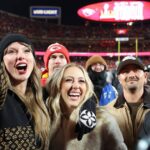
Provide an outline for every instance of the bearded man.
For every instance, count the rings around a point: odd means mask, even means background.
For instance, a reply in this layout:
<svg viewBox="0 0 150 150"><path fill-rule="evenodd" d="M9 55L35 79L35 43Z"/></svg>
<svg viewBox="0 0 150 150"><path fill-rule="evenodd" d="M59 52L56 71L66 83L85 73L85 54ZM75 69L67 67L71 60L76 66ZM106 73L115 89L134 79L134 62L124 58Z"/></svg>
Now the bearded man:
<svg viewBox="0 0 150 150"><path fill-rule="evenodd" d="M145 115L150 109L150 88L144 84L148 83L147 82L147 74L144 70L144 65L141 60L135 57L129 56L127 56L121 61L117 69L118 78L120 83L122 87L122 93L118 95L120 96L114 101L113 101L106 106L106 108L116 119L119 125L121 130L124 137L125 142L129 150L133 150L135 147L137 140L138 135L141 127L142 126Z"/></svg>

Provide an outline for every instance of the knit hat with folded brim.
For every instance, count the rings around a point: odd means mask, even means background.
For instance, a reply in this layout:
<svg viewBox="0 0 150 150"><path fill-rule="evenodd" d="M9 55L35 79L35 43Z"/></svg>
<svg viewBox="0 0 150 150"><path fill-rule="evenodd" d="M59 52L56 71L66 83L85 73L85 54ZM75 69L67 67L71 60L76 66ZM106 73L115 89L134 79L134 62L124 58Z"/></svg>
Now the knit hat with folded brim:
<svg viewBox="0 0 150 150"><path fill-rule="evenodd" d="M105 71L108 67L106 61L100 56L98 55L94 55L96 56L91 56L86 62L85 67L87 71L88 69L91 65L92 65L96 63L99 63L105 66Z"/></svg>
<svg viewBox="0 0 150 150"><path fill-rule="evenodd" d="M33 51L33 47L31 41L25 36L21 34L11 33L8 34L2 38L2 40L0 42L0 59L2 60L4 53L5 48L9 45L14 42L21 42L31 45Z"/></svg>
<svg viewBox="0 0 150 150"><path fill-rule="evenodd" d="M58 43L54 43L54 44L49 45L44 55L44 60L45 68L48 69L48 62L51 55L55 53L62 53L65 57L68 64L70 62L69 53L68 49L64 46L63 45Z"/></svg>

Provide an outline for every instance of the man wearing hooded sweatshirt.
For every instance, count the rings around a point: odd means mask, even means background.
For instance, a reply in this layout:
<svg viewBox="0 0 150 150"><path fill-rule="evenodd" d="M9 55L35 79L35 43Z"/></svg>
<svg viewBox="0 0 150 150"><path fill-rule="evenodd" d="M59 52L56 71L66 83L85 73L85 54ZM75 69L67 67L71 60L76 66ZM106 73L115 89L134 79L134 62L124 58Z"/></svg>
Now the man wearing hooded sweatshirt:
<svg viewBox="0 0 150 150"><path fill-rule="evenodd" d="M106 61L100 56L96 55L95 56L91 56L87 61L85 67L94 86L94 91L99 101L99 105L103 106L107 104L113 100L117 97L117 91L111 84L107 82L106 77L107 79L107 65Z"/></svg>

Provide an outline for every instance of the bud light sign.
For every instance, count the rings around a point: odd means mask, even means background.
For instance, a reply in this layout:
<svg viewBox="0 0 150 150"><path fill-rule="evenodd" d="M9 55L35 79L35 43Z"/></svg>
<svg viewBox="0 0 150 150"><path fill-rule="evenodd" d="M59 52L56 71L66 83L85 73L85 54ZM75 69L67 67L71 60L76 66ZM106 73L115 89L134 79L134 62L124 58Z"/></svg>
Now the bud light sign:
<svg viewBox="0 0 150 150"><path fill-rule="evenodd" d="M53 7L41 6L31 6L30 9L30 17L35 18L60 18L61 16L61 8L59 7L51 6Z"/></svg>

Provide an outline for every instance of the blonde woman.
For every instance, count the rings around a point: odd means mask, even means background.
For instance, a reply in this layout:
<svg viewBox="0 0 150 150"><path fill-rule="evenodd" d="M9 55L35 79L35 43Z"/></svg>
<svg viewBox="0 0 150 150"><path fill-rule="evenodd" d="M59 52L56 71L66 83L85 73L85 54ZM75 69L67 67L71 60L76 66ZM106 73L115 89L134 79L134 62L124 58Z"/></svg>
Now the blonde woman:
<svg viewBox="0 0 150 150"><path fill-rule="evenodd" d="M47 89L50 95L47 101L47 106L49 110L50 118L50 130L51 128L50 137L50 150L57 150L59 149L64 150L119 150L123 150L127 149L124 143L122 135L116 122L112 116L111 116L103 110L101 110L99 106L94 105L95 101L93 98L93 86L89 78L87 73L84 68L76 64L71 63L66 65L61 69L55 72L49 80L47 85Z"/></svg>
<svg viewBox="0 0 150 150"><path fill-rule="evenodd" d="M1 80L0 93L0 149L20 149L24 150L31 149L29 150L40 149L48 149L49 141L49 117L48 112L44 103L42 99L42 91L40 83L40 72L36 65L33 49L31 43L28 38L20 34L16 34L12 33L14 34L9 34L4 37L1 41L0 46L0 60L1 58L0 76Z"/></svg>

